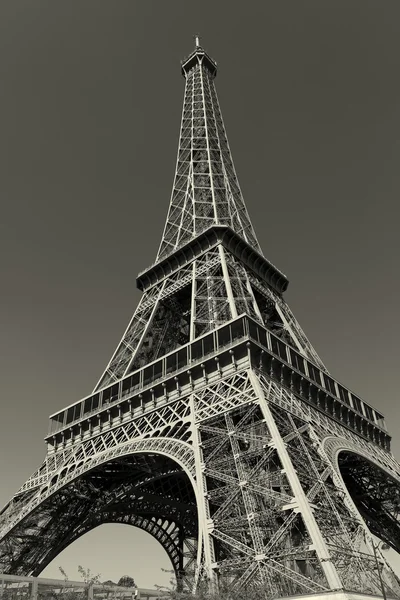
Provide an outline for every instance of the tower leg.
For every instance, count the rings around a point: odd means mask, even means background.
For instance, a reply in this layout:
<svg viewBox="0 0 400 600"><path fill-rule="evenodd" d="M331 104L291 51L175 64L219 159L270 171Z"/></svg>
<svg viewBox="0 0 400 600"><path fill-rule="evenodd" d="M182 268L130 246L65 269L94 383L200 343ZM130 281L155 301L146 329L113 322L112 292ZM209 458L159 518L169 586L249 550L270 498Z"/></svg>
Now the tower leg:
<svg viewBox="0 0 400 600"><path fill-rule="evenodd" d="M207 493L207 484L206 477L204 473L204 464L201 445L201 435L198 426L195 421L194 395L190 399L192 419L192 435L195 460L197 491L198 517L199 522L198 525L198 551L193 592L197 589L200 579L206 578L210 583L210 586L214 589L217 584L216 574L213 568L215 560L214 544L210 534L212 527L212 523Z"/></svg>
<svg viewBox="0 0 400 600"><path fill-rule="evenodd" d="M272 439L291 487L300 512L302 516L314 546L314 548L321 563L326 579L331 590L341 590L343 587L336 569L333 563L325 541L317 524L312 509L304 491L300 481L273 416L268 403L265 398L264 393L254 372L250 370L249 375L258 396L261 409L272 437Z"/></svg>

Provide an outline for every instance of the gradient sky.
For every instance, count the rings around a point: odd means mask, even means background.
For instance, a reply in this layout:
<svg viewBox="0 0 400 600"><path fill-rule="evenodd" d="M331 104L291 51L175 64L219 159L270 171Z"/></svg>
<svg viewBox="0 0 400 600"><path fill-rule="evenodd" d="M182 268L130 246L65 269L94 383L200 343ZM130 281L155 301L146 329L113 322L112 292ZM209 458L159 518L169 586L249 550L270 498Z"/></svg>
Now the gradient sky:
<svg viewBox="0 0 400 600"><path fill-rule="evenodd" d="M396 0L313 0L245 1L236 7L229 1L71 0L67 2L4 0L0 3L0 203L0 263L1 267L0 338L2 392L0 418L0 505L4 505L44 459L48 415L90 393L104 369L139 300L134 277L155 259L166 215L174 173L184 86L179 63L193 48L193 34L200 32L202 44L218 63L217 89L238 176L264 254L291 280L286 298L332 375L385 414L396 456L400 458L400 413L398 405L399 276L400 108L400 3ZM111 580L130 573L143 588L170 579L158 569L170 567L165 553L150 536L128 526L108 525L95 530L71 546L42 574L57 577L59 563L75 579L78 563Z"/></svg>

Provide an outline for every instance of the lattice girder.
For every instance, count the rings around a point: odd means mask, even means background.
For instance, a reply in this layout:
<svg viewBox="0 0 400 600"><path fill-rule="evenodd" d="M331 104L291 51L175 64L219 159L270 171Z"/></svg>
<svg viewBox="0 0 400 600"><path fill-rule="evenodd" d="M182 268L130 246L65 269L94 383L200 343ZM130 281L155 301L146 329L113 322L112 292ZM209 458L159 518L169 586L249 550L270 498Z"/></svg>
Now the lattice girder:
<svg viewBox="0 0 400 600"><path fill-rule="evenodd" d="M333 458L329 458L323 443L328 438L322 416L313 415L300 399L281 388L264 373L247 369L234 372L200 388L167 409L154 411L152 428L149 415L136 420L135 426L125 424L118 430L106 432L89 442L84 442L70 455L59 449L65 460L26 504L16 520L11 518L2 531L0 546L3 564L14 573L38 573L59 551L85 532L103 522L124 522L143 527L163 543L179 576L199 578L203 574L213 575L216 569L230 579L232 586L262 581L271 595L316 593L340 587L361 593L378 593L379 584L369 531L348 493ZM386 472L390 472L393 492L391 498L398 498L400 472L393 469L390 455L379 447L373 447L381 462L387 457ZM172 425L185 414L191 434L182 441L175 439ZM400 597L397 580L386 565L382 575L389 594ZM339 441L353 451L356 436L341 426ZM394 500L387 498L384 513L397 520ZM175 462L157 458L161 450ZM155 432L164 430L167 437L153 437ZM375 528L387 523L376 516ZM185 538L193 551L183 551ZM370 463L379 464L371 452ZM393 527L392 546L397 538ZM32 541L38 539L43 543L33 546ZM184 553L189 567L185 572ZM125 439L129 430L132 441ZM361 439L358 449L364 452Z"/></svg>
<svg viewBox="0 0 400 600"><path fill-rule="evenodd" d="M137 277L137 285L144 295L92 395L51 416L47 455L43 463L0 513L0 568L10 573L37 575L55 556L80 536L103 523L123 523L142 528L156 538L166 550L179 580L193 590L203 579L214 584L221 575L236 593L255 585L262 585L267 598L326 593L336 590L377 596L384 585L386 595L400 599L400 583L381 551L374 546L373 534L400 552L400 467L392 455L383 416L331 377L282 296L288 285L287 278L262 255L236 176L215 89L216 64L197 43L196 50L181 64L186 83L176 170L167 219L156 262Z"/></svg>
<svg viewBox="0 0 400 600"><path fill-rule="evenodd" d="M323 364L281 296L254 270L245 267L241 258L235 258L220 245L193 260L193 248L189 255L189 259L184 265L176 253L186 245L214 227L229 227L249 249L240 251L240 256L249 255L250 248L256 253L250 262L258 264L264 259L248 214L235 172L214 84L216 65L200 47L193 54L183 70L186 83L175 177L166 223L155 265L161 265L161 271L166 274L159 282L146 290L116 350L97 385L95 391L119 379L131 371L189 340L193 339L242 313L246 313L266 324L324 369ZM270 264L273 280L280 279L279 292L287 285L286 277ZM171 311L166 300L173 296L177 310ZM173 264L179 266L178 271L167 275ZM163 268L168 258L168 269Z"/></svg>
<svg viewBox="0 0 400 600"><path fill-rule="evenodd" d="M214 223L229 225L254 247L261 252L242 197L232 160L213 80L215 73L210 71L199 52L198 61L187 73L185 70L186 82L176 172L167 220L157 259L161 259L175 250L189 239L200 233Z"/></svg>
<svg viewBox="0 0 400 600"><path fill-rule="evenodd" d="M95 389L96 391L164 355L231 320L241 314L247 314L266 327L326 372L325 367L298 324L284 300L269 284L258 277L221 244L216 244L212 249L205 251L182 268L146 291L117 349Z"/></svg>
<svg viewBox="0 0 400 600"><path fill-rule="evenodd" d="M38 574L58 553L83 534L103 523L119 522L137 526L154 535L167 552L177 574L183 573L185 565L183 553L183 545L186 538L197 540L198 519L193 487L186 474L178 464L161 455L153 454L129 454L109 462L104 462L92 469L90 464L84 474L77 475L72 481L45 499L11 530L8 537L14 549L13 556L2 543L0 561L6 570L18 574ZM190 556L191 563L197 557ZM188 558L186 549L186 563Z"/></svg>
<svg viewBox="0 0 400 600"><path fill-rule="evenodd" d="M268 557L297 560L304 572L319 585L324 585L321 565L326 566L330 562L336 577L346 589L357 589L366 593L376 593L380 588L373 553L360 546L366 534L364 525L357 511L349 511L347 503L342 499L349 497L343 485L339 490L332 482L333 466L327 462L325 455L318 454L315 449L315 440L310 433L309 420L304 413L302 421L297 417L301 412L301 402L297 405L298 413L288 417L288 411L276 408L272 399L272 412L293 466L293 475L299 479L309 508L303 516L303 524L299 526L297 514L297 531L302 543L288 551L288 534L293 535L296 512L290 512L290 503L297 512L299 508L298 500L292 497L292 502L286 502L287 517L274 534L270 527L267 533L271 540L279 540L282 549L275 556L273 544L265 545L265 550ZM243 492L251 488L256 489L254 485L254 473L245 476L238 466L239 449L236 445L231 462L231 471L236 469L237 475L236 490L226 460L221 474L209 467L211 461L205 460L205 473L212 482L208 486L209 491L218 482L226 480L226 490L221 494L210 494L210 503L226 498L221 507L215 509L215 529L212 534L224 545L244 554L251 551L255 552L259 542L256 533L257 516L254 510L254 501L250 504ZM218 426L203 426L206 438L202 446L204 455L214 450L206 435L222 436L223 420L219 419ZM398 593L398 584L389 567L385 568L385 582L393 595ZM319 533L310 544L307 540L304 523L308 522L311 516ZM318 547L318 542L327 555L317 561L315 554L309 551L309 547ZM282 473L280 472L280 484L286 493L293 483L282 486ZM267 383L264 377L264 385L269 385L269 397L273 392L273 382ZM220 523L221 515L226 517L226 531ZM275 458L275 466L282 467L271 452L269 458ZM225 431L225 437L229 437L233 427ZM267 512L265 504L261 510L264 518ZM266 436L266 446L271 445L270 438ZM218 419L213 409L211 419ZM255 524L254 528L249 527L249 520ZM278 404L282 403L279 389ZM245 481L251 481L251 486L246 486ZM286 593L298 593L288 589ZM242 437L237 436L237 444ZM223 561L218 563L223 569ZM275 477L275 490L278 483ZM273 474L270 467L269 476ZM262 482L265 488L265 478ZM353 574L358 572L358 578Z"/></svg>

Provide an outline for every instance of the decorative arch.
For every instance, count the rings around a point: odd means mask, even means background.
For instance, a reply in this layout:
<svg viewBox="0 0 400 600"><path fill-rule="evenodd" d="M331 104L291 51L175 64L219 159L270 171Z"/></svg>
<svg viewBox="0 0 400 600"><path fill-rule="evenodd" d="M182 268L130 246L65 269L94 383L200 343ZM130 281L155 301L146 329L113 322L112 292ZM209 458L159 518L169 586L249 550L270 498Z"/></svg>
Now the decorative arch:
<svg viewBox="0 0 400 600"><path fill-rule="evenodd" d="M363 454L363 447L352 440L343 437L331 436L327 436L323 441L323 447L336 471L339 476L340 474L338 459L339 453L344 451L353 452L361 456L381 469L400 483L400 470L396 469L398 465L390 454L378 447L372 446L370 443Z"/></svg>
<svg viewBox="0 0 400 600"><path fill-rule="evenodd" d="M192 446L185 442L168 438L146 438L123 443L99 453L87 454L82 457L80 453L83 447L80 447L62 463L56 471L51 473L48 480L39 487L37 491L13 519L11 518L0 532L0 536L4 536L31 513L33 509L50 496L83 474L96 467L115 458L136 453L156 453L170 458L180 465L187 474L196 491L195 479L195 460ZM67 474L60 481L59 477L67 466Z"/></svg>
<svg viewBox="0 0 400 600"><path fill-rule="evenodd" d="M145 530L161 543L171 560L174 569L178 577L198 559L199 536L198 517L198 492L194 475L195 470L193 450L190 445L179 440L154 438L131 441L83 460L79 457L72 456L54 473L49 477L50 481L41 487L20 514L17 521L8 525L9 531L2 539L0 546L0 562L8 573L27 575L38 575L60 552L86 532L103 523L126 523ZM32 535L39 543L31 544Z"/></svg>
<svg viewBox="0 0 400 600"><path fill-rule="evenodd" d="M180 556L178 548L173 535L177 530L176 524L172 521L169 523L159 523L159 519L134 515L130 515L130 519L124 520L120 515L120 518L108 518L81 528L80 532L75 532L70 538L57 548L57 554L53 556L48 557L45 564L41 563L41 572L62 552L69 546L91 531L105 524L120 524L135 527L144 531L150 535L160 543L166 552L172 564L175 574L180 574ZM168 533L169 526L175 526L174 532Z"/></svg>
<svg viewBox="0 0 400 600"><path fill-rule="evenodd" d="M378 537L400 554L400 473L393 469L390 458L386 462L369 453L364 453L357 444L344 438L328 437L323 441L323 446L335 470L335 474L346 493L352 506L372 534Z"/></svg>

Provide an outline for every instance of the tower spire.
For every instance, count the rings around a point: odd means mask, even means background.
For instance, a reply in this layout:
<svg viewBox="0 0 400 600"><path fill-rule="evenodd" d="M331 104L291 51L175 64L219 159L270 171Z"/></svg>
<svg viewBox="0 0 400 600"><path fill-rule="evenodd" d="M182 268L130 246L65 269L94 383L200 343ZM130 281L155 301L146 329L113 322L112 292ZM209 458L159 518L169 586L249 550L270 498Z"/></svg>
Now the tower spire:
<svg viewBox="0 0 400 600"><path fill-rule="evenodd" d="M261 254L261 250L244 202L235 170L214 83L218 64L201 48L199 34L195 34L195 50L182 63L182 72L186 81L176 169L169 210L157 260L163 259L206 229L214 225L223 225L229 227Z"/></svg>

